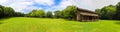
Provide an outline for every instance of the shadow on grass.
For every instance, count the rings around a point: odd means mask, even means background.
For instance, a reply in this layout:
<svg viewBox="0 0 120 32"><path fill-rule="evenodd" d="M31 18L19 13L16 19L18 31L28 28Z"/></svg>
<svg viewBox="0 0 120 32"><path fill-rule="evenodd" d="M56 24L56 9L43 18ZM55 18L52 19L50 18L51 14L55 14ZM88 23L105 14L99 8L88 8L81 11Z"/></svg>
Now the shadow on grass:
<svg viewBox="0 0 120 32"><path fill-rule="evenodd" d="M0 18L0 24L3 24L3 21L8 19L13 17L3 17L5 18Z"/></svg>
<svg viewBox="0 0 120 32"><path fill-rule="evenodd" d="M71 19L66 19L64 20L71 21L75 21L77 20Z"/></svg>
<svg viewBox="0 0 120 32"><path fill-rule="evenodd" d="M0 24L3 24L3 22L0 22Z"/></svg>
<svg viewBox="0 0 120 32"><path fill-rule="evenodd" d="M116 24L120 25L120 22L116 22Z"/></svg>
<svg viewBox="0 0 120 32"><path fill-rule="evenodd" d="M95 21L90 20L86 21L78 21L75 19L66 19L64 20L71 21L82 22L98 22L100 20L93 20Z"/></svg>
<svg viewBox="0 0 120 32"><path fill-rule="evenodd" d="M111 21L116 21L113 23L120 25L120 20L108 20Z"/></svg>
<svg viewBox="0 0 120 32"><path fill-rule="evenodd" d="M2 21L6 20L10 18L13 18L11 17L3 17L5 18L0 18L0 21Z"/></svg>

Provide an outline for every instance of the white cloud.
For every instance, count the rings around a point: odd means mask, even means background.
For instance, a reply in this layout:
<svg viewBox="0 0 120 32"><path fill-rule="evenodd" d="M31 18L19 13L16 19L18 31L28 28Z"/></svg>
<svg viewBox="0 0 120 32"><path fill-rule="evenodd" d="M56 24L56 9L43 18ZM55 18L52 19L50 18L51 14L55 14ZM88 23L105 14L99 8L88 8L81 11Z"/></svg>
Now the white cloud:
<svg viewBox="0 0 120 32"><path fill-rule="evenodd" d="M100 8L104 6L111 5L109 4L116 5L119 1L120 3L120 0L96 0L94 1L93 2L95 6L96 4L96 8Z"/></svg>
<svg viewBox="0 0 120 32"><path fill-rule="evenodd" d="M4 3L8 0L0 0L0 4Z"/></svg>
<svg viewBox="0 0 120 32"><path fill-rule="evenodd" d="M29 0L7 0L3 1L5 0L0 0L0 4L4 6L9 6L13 8L13 10L14 8L16 12L21 12L26 13L30 11L33 9L42 9L40 6L39 8L32 5L34 5L34 2ZM27 12L25 12L26 10ZM4 2L1 2L2 1Z"/></svg>
<svg viewBox="0 0 120 32"><path fill-rule="evenodd" d="M9 6L13 8L13 10L14 8L16 12L23 12L27 13L25 12L27 9L27 12L31 11L33 9L42 9L42 7L37 7L33 5L37 3L38 5L51 6L54 4L54 0L0 0L0 4L4 6Z"/></svg>
<svg viewBox="0 0 120 32"><path fill-rule="evenodd" d="M50 6L54 4L54 0L35 0L35 2L41 5Z"/></svg>
<svg viewBox="0 0 120 32"><path fill-rule="evenodd" d="M76 5L80 8L82 8L94 11L96 8L101 8L108 5L112 4L113 5L118 4L116 3L120 2L120 0L74 0L75 5Z"/></svg>
<svg viewBox="0 0 120 32"><path fill-rule="evenodd" d="M66 8L66 6L72 5L74 4L70 1L72 0L63 0L60 4L59 6L63 8Z"/></svg>
<svg viewBox="0 0 120 32"><path fill-rule="evenodd" d="M49 10L53 11L58 10L62 10L66 8L67 6L75 4L71 2L73 1L71 0L62 0L59 5L55 6L50 7L52 8L47 9L47 12Z"/></svg>
<svg viewBox="0 0 120 32"><path fill-rule="evenodd" d="M14 8L16 12L24 12L22 10L27 8L31 8L28 6L33 4L30 2L23 2L21 3L14 3L9 5L9 6Z"/></svg>

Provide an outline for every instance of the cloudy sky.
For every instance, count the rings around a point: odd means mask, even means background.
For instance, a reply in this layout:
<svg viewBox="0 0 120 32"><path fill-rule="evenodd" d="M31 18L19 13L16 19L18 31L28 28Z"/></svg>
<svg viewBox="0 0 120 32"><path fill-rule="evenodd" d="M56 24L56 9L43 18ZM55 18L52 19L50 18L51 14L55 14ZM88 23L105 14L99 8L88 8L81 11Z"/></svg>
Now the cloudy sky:
<svg viewBox="0 0 120 32"><path fill-rule="evenodd" d="M33 9L42 9L46 11L50 11L61 10L65 8L66 6L71 5L75 5L80 8L87 9L93 11L97 8L100 8L104 6L112 4L113 5L117 4L120 0L0 0L0 5L7 6L14 8L15 11L18 12L28 13L29 12Z"/></svg>

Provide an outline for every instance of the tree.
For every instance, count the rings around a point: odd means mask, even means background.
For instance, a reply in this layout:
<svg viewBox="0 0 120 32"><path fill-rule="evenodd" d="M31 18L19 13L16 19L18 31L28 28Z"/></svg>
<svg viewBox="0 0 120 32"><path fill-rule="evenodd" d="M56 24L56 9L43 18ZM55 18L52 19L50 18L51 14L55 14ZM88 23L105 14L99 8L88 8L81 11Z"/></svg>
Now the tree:
<svg viewBox="0 0 120 32"><path fill-rule="evenodd" d="M101 10L102 9L95 9L95 13L96 11L99 16L99 18L103 18L100 16L102 15Z"/></svg>
<svg viewBox="0 0 120 32"><path fill-rule="evenodd" d="M9 17L14 15L14 11L15 12L13 8L9 7L4 7L4 16L5 16Z"/></svg>
<svg viewBox="0 0 120 32"><path fill-rule="evenodd" d="M45 14L44 10L32 10L30 13L26 14L26 16L31 17L40 17L41 18L45 17Z"/></svg>
<svg viewBox="0 0 120 32"><path fill-rule="evenodd" d="M44 10L37 10L36 13L35 13L37 17L44 18L45 17L45 13Z"/></svg>
<svg viewBox="0 0 120 32"><path fill-rule="evenodd" d="M113 19L113 17L115 14L116 9L115 6L111 5L107 6L106 6L101 9L96 9L96 11L99 15L101 19Z"/></svg>
<svg viewBox="0 0 120 32"><path fill-rule="evenodd" d="M5 17L3 16L4 14L3 15L4 8L3 10L4 6L0 5L0 18Z"/></svg>
<svg viewBox="0 0 120 32"><path fill-rule="evenodd" d="M14 9L10 7L5 7L1 5L0 6L0 18L7 17L13 17L14 13L15 13Z"/></svg>
<svg viewBox="0 0 120 32"><path fill-rule="evenodd" d="M37 10L33 9L32 11L25 15L25 16L30 17L36 17L36 14Z"/></svg>
<svg viewBox="0 0 120 32"><path fill-rule="evenodd" d="M68 6L63 10L62 14L63 12L63 17L65 18L72 19L76 19L77 11L77 7L75 6Z"/></svg>
<svg viewBox="0 0 120 32"><path fill-rule="evenodd" d="M29 14L29 16L34 17L36 17L36 14L37 10L32 10Z"/></svg>
<svg viewBox="0 0 120 32"><path fill-rule="evenodd" d="M3 13L1 7L0 10L0 18L3 17Z"/></svg>
<svg viewBox="0 0 120 32"><path fill-rule="evenodd" d="M15 12L13 8L9 7L7 7L0 5L0 18L9 17L22 16L24 16L24 14L19 12Z"/></svg>
<svg viewBox="0 0 120 32"><path fill-rule="evenodd" d="M24 13L19 12L15 12L14 15L14 17L23 17L24 15Z"/></svg>
<svg viewBox="0 0 120 32"><path fill-rule="evenodd" d="M46 14L47 19L48 18L52 18L53 16L52 12L50 11L49 10Z"/></svg>
<svg viewBox="0 0 120 32"><path fill-rule="evenodd" d="M63 18L61 17L62 15L61 14L62 12L58 10L54 12L54 17L57 18Z"/></svg>
<svg viewBox="0 0 120 32"><path fill-rule="evenodd" d="M120 20L120 13L119 15L120 11L120 1L116 6L116 11L114 19Z"/></svg>

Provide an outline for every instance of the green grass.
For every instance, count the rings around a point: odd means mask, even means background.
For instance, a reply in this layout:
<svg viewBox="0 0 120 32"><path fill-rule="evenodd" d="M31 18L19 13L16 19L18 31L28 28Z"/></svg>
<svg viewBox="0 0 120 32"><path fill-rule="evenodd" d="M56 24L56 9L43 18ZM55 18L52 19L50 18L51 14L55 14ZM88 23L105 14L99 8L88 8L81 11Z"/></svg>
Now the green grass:
<svg viewBox="0 0 120 32"><path fill-rule="evenodd" d="M57 19L43 18L34 18L20 17L14 17L10 18L2 19L0 21L0 32L120 32L120 21L118 20L100 20L96 22L85 22L71 21L63 19Z"/></svg>

